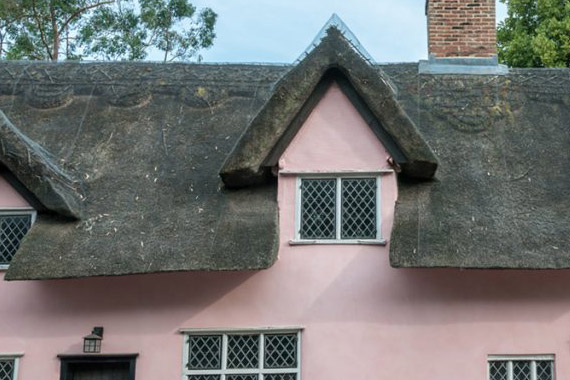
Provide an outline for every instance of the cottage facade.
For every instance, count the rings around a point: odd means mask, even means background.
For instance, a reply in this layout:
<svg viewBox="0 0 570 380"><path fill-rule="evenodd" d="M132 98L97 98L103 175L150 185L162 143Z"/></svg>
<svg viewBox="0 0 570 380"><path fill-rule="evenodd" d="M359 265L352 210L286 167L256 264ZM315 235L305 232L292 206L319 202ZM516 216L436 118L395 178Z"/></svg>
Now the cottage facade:
<svg viewBox="0 0 570 380"><path fill-rule="evenodd" d="M430 0L426 5L430 27L430 60L421 63L377 65L336 17L295 65L226 65L126 63L0 63L0 196L3 270L0 291L0 380L59 379L167 379L206 380L395 379L550 380L570 374L570 297L566 290L570 285L570 180L567 175L570 158L570 74L567 70L505 69L489 51L488 32L468 49L452 48L454 16L443 22L438 15L463 15L463 22L476 23L482 12L494 19L494 2L458 0L441 9L442 1Z"/></svg>

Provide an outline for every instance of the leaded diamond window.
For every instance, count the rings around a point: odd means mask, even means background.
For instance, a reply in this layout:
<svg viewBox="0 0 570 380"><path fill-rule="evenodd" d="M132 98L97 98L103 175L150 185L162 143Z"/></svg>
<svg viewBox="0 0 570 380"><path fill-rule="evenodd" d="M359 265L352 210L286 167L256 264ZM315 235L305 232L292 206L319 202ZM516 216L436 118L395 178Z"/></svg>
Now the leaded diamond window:
<svg viewBox="0 0 570 380"><path fill-rule="evenodd" d="M210 369L221 369L221 357L222 335L189 336L189 351L188 368L191 369L203 370Z"/></svg>
<svg viewBox="0 0 570 380"><path fill-rule="evenodd" d="M301 239L335 239L336 235L336 181L333 179L307 179L302 181L301 194L302 192L301 205Z"/></svg>
<svg viewBox="0 0 570 380"><path fill-rule="evenodd" d="M33 219L33 212L16 212L0 211L0 265L4 266L8 265L19 248L21 241L31 227Z"/></svg>
<svg viewBox="0 0 570 380"><path fill-rule="evenodd" d="M549 355L533 357L529 356L513 357L489 357L488 367L489 371L489 380L554 380L554 357Z"/></svg>
<svg viewBox="0 0 570 380"><path fill-rule="evenodd" d="M300 331L277 331L270 330L262 332L249 331L228 333L222 332L203 333L187 333L184 355L185 361L184 375L187 380L262 380L298 380L300 371L299 356L299 347Z"/></svg>
<svg viewBox="0 0 570 380"><path fill-rule="evenodd" d="M296 348L297 344L297 334L279 334L277 335L266 335L265 340L265 366L268 368L295 368L297 365L297 352Z"/></svg>
<svg viewBox="0 0 570 380"><path fill-rule="evenodd" d="M342 212L341 235L341 239L374 239L376 236L376 178L370 178L368 179L342 179L342 199L341 208Z"/></svg>
<svg viewBox="0 0 570 380"><path fill-rule="evenodd" d="M259 335L228 335L227 360L227 368L257 368L259 365Z"/></svg>
<svg viewBox="0 0 570 380"><path fill-rule="evenodd" d="M339 178L301 178L299 186L298 221L298 231L297 238L301 241L305 240L320 241L339 241L381 240L379 229L379 197L378 186L380 179L376 177L367 178L354 177Z"/></svg>
<svg viewBox="0 0 570 380"><path fill-rule="evenodd" d="M16 364L16 360L14 359L0 359L0 380L14 380L15 378Z"/></svg>

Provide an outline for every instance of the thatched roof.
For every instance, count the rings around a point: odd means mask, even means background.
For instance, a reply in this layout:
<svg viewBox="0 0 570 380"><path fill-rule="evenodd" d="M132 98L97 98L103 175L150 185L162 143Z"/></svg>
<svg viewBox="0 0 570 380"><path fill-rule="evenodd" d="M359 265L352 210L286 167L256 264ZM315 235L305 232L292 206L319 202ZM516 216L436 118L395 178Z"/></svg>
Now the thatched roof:
<svg viewBox="0 0 570 380"><path fill-rule="evenodd" d="M499 76L417 75L417 65L385 70L400 88L400 101L437 155L440 165L434 181L422 183L401 181L391 241L391 264L396 267L526 268L531 269L554 268L570 268L570 132L570 71L566 69L511 69L509 75Z"/></svg>
<svg viewBox="0 0 570 380"><path fill-rule="evenodd" d="M570 268L570 166L570 73L566 70L513 70L506 76L442 76L419 74L417 64L371 65L354 56L338 35L315 48L298 66L120 63L98 64L0 63L0 107L16 128L53 155L52 161L65 169L68 176L83 180L85 216L78 221L63 219L54 214L41 214L10 266L6 279L40 279L193 270L239 270L268 268L276 261L278 237L275 177L257 175L269 167L268 154L276 149L316 88L332 66L343 74L408 162L439 162L434 179L420 179L403 164L393 233L389 241L393 267L538 268ZM232 191L220 178L220 168L228 183L241 188ZM233 183L228 174L239 174ZM276 121L269 121L272 111Z"/></svg>
<svg viewBox="0 0 570 380"><path fill-rule="evenodd" d="M219 176L219 170L234 144L269 94L271 86L290 68L281 66L232 65L142 64L125 63L97 64L6 63L0 63L0 107L20 130L55 156L56 161L73 176L83 181L85 216L78 221L63 220L52 214L41 214L11 263L6 279L41 279L194 270L240 270L269 268L276 260L278 239L276 189L275 180L262 185L235 191L226 189Z"/></svg>

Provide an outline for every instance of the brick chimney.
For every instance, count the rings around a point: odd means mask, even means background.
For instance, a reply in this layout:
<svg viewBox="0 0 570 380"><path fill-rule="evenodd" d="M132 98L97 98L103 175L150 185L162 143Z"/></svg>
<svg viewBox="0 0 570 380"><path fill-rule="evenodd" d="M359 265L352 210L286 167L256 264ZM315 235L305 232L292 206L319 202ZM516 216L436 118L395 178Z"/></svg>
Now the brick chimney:
<svg viewBox="0 0 570 380"><path fill-rule="evenodd" d="M426 9L428 29L428 48L430 59L447 58L473 58L496 59L497 54L495 17L496 18L495 0L426 0Z"/></svg>

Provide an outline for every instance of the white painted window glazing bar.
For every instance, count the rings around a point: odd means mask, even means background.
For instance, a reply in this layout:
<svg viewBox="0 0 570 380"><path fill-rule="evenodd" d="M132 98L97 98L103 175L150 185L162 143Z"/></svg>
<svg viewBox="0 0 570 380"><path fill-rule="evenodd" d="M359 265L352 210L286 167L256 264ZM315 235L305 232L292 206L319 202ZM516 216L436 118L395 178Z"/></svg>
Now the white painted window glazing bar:
<svg viewBox="0 0 570 380"><path fill-rule="evenodd" d="M14 365L13 376L13 380L18 380L18 378L20 359L19 357L14 357Z"/></svg>
<svg viewBox="0 0 570 380"><path fill-rule="evenodd" d="M336 240L341 240L341 225L342 207L341 209L342 203L342 180L339 176L336 180L336 189L335 220L335 232L336 232L335 236Z"/></svg>
<svg viewBox="0 0 570 380"><path fill-rule="evenodd" d="M381 206L382 204L382 192L381 183L382 177L378 175L375 179L375 220L376 224L375 225L376 229L375 240L381 240L382 236L381 228L382 222Z"/></svg>

